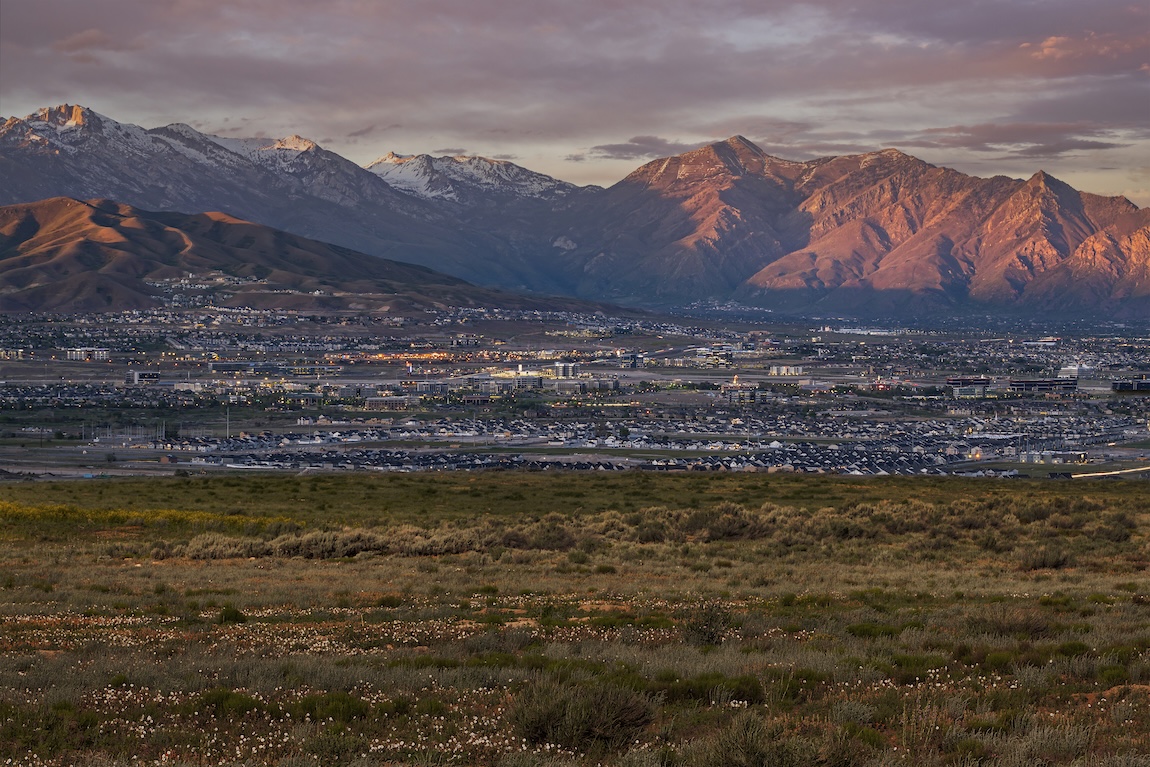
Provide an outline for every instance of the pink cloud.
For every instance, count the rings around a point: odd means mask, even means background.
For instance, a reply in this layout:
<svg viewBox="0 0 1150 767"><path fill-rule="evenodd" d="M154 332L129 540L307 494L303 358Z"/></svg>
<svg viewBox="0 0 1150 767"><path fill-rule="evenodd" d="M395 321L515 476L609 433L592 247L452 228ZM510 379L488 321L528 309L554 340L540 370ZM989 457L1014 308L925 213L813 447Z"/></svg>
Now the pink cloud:
<svg viewBox="0 0 1150 767"><path fill-rule="evenodd" d="M1094 57L1116 58L1130 54L1135 54L1146 58L1150 49L1150 34L1136 34L1125 38L1116 34L1100 35L1092 32L1079 36L1050 36L1035 47L1028 43L1022 44L1021 48L1037 48L1029 53L1033 58L1041 60L1080 59Z"/></svg>
<svg viewBox="0 0 1150 767"><path fill-rule="evenodd" d="M0 99L7 114L24 114L54 102L83 103L118 119L149 125L195 121L209 130L336 138L331 148L365 162L389 150L410 153L463 145L482 153L515 155L556 175L577 165L582 179L607 182L626 173L630 162L742 133L782 156L804 157L918 141L936 163L983 162L988 153L1046 151L1059 162L1102 143L1117 160L1146 151L1145 110L1133 115L1131 105L1144 104L1150 11L1127 0L1044 0L1040 13L1030 3L936 0L810 0L801 4L748 0L588 0L579 4L554 0L343 0L322 3L300 0L40 0L0 3ZM952 126L997 126L1033 133L1024 140L995 143L987 130L955 131ZM1086 114L1090 125L1068 129Z"/></svg>

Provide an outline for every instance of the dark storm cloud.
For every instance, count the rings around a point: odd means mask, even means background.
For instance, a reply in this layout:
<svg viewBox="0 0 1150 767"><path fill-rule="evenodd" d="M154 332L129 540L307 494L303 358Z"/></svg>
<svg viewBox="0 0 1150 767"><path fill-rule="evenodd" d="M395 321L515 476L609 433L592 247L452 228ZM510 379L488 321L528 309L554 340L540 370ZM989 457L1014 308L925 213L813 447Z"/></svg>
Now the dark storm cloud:
<svg viewBox="0 0 1150 767"><path fill-rule="evenodd" d="M978 135L947 134L948 126L1068 124L1088 118L1095 132L1037 135L1009 144L1006 152L1054 157L1102 144L1130 144L1137 120L1146 125L1146 76L1150 69L1150 11L1128 0L971 0L812 0L799 4L777 0L589 0L577 4L558 0L336 0L320 4L303 0L5 0L0 5L0 96L5 114L23 114L50 103L79 102L118 119L149 125L197 120L213 131L232 133L240 116L267 133L336 137L334 148L362 161L385 151L418 152L437 146L473 146L484 153L514 153L555 174L567 165L605 181L626 172L625 164L742 133L774 152L808 156L917 140L944 162L978 150Z"/></svg>

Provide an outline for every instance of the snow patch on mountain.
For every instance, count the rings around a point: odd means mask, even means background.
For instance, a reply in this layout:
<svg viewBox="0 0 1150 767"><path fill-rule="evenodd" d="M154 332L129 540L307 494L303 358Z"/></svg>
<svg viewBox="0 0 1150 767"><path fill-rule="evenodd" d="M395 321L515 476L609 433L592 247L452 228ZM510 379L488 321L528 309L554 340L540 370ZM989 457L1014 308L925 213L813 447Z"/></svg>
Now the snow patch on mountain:
<svg viewBox="0 0 1150 767"><path fill-rule="evenodd" d="M500 193L522 198L553 199L565 196L578 187L543 174L532 171L510 162L475 156L458 156L402 155L390 152L364 167L395 188L417 197L465 202L474 194Z"/></svg>
<svg viewBox="0 0 1150 767"><path fill-rule="evenodd" d="M142 161L171 152L176 152L194 161L229 167L234 165L219 148L204 141L207 137L185 124L179 123L149 130L130 123L120 123L83 106L64 105L40 109L37 113L22 118L9 118L0 129L0 141L37 145L42 149L75 156L81 153L91 154L98 146L104 151L113 151L133 160Z"/></svg>
<svg viewBox="0 0 1150 767"><path fill-rule="evenodd" d="M277 171L289 170L304 153L317 151L319 147L314 141L295 135L279 139L269 138L228 138L211 135L205 136L220 146L245 158L262 167Z"/></svg>

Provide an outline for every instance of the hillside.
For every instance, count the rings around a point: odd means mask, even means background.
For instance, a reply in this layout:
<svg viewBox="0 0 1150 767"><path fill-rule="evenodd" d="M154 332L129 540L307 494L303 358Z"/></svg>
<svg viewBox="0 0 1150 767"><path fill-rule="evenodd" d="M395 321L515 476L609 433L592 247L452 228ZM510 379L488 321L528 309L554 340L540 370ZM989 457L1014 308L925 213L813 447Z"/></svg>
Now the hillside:
<svg viewBox="0 0 1150 767"><path fill-rule="evenodd" d="M420 266L386 260L290 234L219 213L186 214L149 212L107 200L80 201L68 198L54 199L0 208L0 311L98 311L200 304L292 309L357 309L397 313L446 306L478 306L536 308L560 308L581 302L527 297L480 288Z"/></svg>

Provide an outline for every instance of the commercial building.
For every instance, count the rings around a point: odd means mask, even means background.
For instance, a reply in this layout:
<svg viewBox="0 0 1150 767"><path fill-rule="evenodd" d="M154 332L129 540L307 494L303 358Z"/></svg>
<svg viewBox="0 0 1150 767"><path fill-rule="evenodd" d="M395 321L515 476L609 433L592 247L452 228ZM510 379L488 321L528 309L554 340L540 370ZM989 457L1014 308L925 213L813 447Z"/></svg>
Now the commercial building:
<svg viewBox="0 0 1150 767"><path fill-rule="evenodd" d="M1053 379L1011 379L1008 385L1009 391L1017 393L1068 393L1077 391L1077 378L1055 378Z"/></svg>
<svg viewBox="0 0 1150 767"><path fill-rule="evenodd" d="M65 350L67 359L74 361L106 361L110 359L110 349L106 348L88 347L76 347Z"/></svg>

